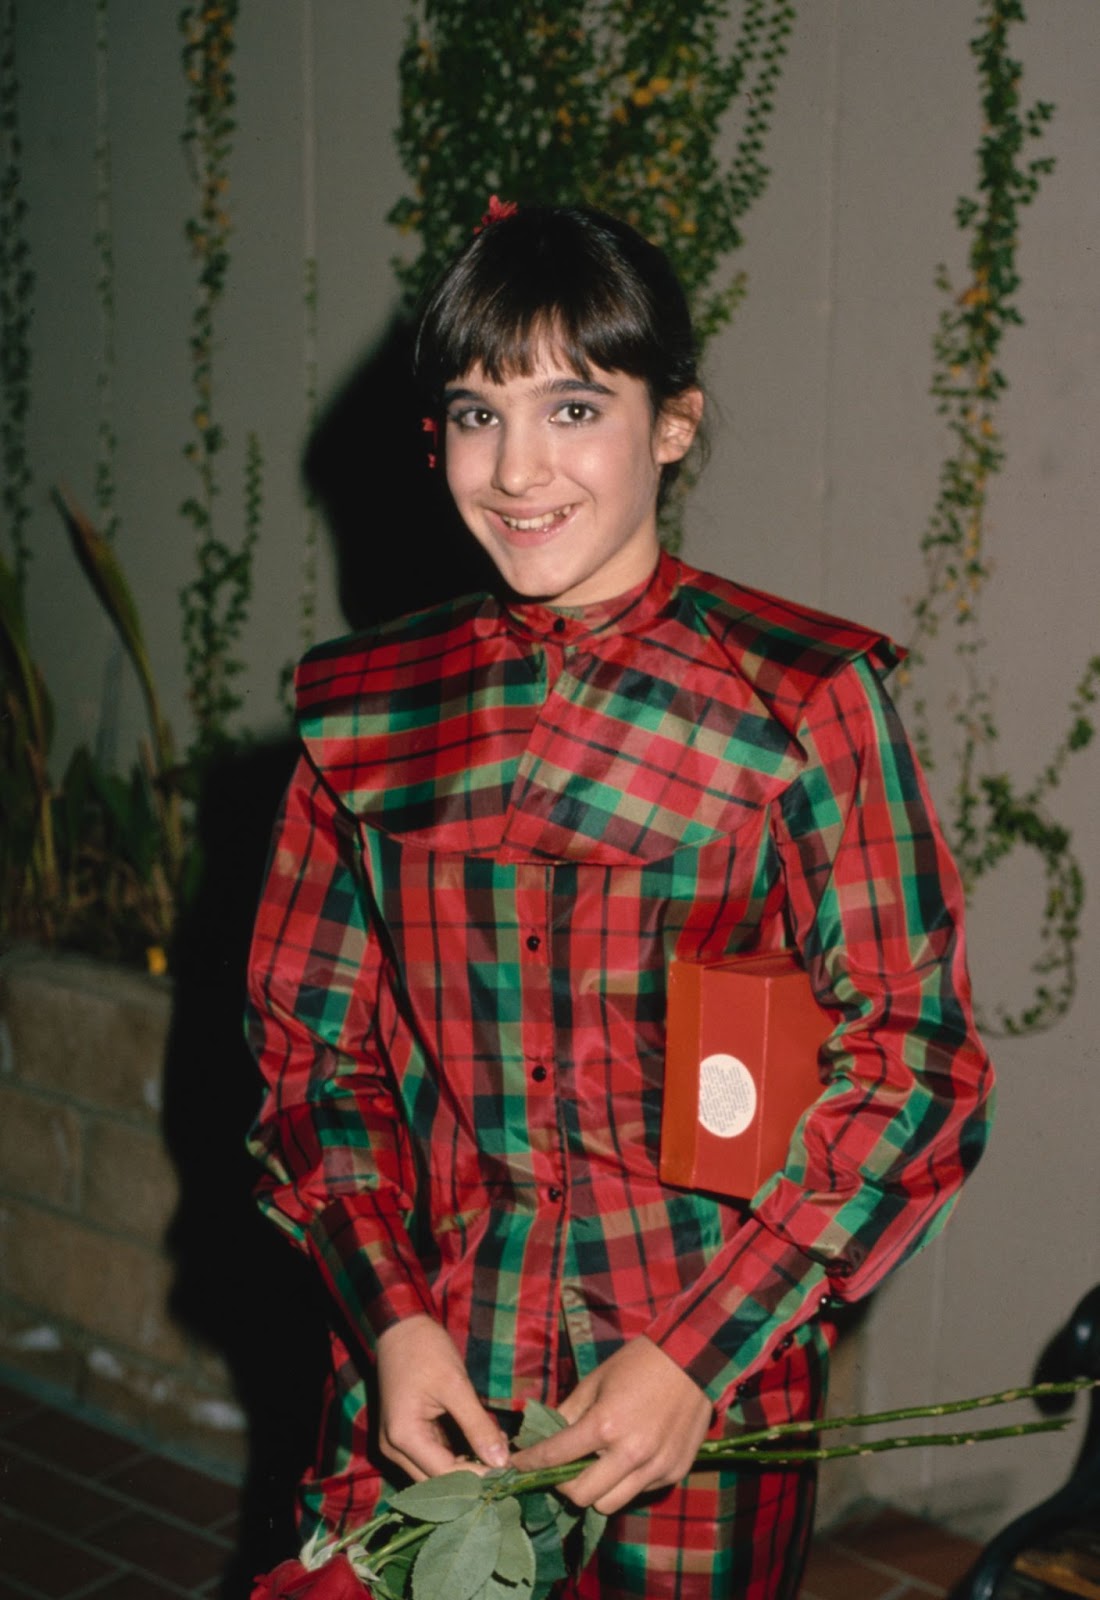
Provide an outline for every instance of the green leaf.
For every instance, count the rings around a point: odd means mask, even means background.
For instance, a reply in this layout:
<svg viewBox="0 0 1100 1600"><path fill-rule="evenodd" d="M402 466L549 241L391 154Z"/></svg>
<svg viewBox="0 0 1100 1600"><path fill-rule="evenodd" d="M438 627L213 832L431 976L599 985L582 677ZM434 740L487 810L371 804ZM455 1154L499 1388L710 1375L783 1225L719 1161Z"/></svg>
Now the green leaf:
<svg viewBox="0 0 1100 1600"><path fill-rule="evenodd" d="M16 696L25 711L28 727L28 740L39 753L44 763L50 742L52 713L41 677L31 658L27 637L25 611L20 583L0 557L0 644L14 671Z"/></svg>
<svg viewBox="0 0 1100 1600"><path fill-rule="evenodd" d="M582 1515L581 1510L572 1503L559 1496L555 1496L556 1506L555 1517L557 1530L563 1546L565 1545L576 1528Z"/></svg>
<svg viewBox="0 0 1100 1600"><path fill-rule="evenodd" d="M528 1532L533 1536L544 1529L552 1527L556 1525L557 1505L556 1497L542 1491L533 1490L523 1494L519 1502L522 1520Z"/></svg>
<svg viewBox="0 0 1100 1600"><path fill-rule="evenodd" d="M540 1588L551 1585L568 1575L568 1569L564 1556L561 1537L555 1519L534 1529L528 1520L527 1526L536 1558L536 1585Z"/></svg>
<svg viewBox="0 0 1100 1600"><path fill-rule="evenodd" d="M530 1539L524 1528L519 1504L516 1499L510 1498L497 1502L501 1525L501 1546L494 1570L497 1576L512 1584L533 1585L536 1572L535 1552Z"/></svg>
<svg viewBox="0 0 1100 1600"><path fill-rule="evenodd" d="M568 1426L566 1419L557 1411L537 1401L531 1400L525 1406L522 1423L515 1439L516 1448L522 1450L550 1437Z"/></svg>
<svg viewBox="0 0 1100 1600"><path fill-rule="evenodd" d="M365 1585L369 1585L369 1592L380 1600L404 1600L410 1593L411 1572L419 1546L399 1552L385 1562L381 1572L375 1573L371 1565L372 1557L368 1554L357 1561L354 1552L349 1552L352 1566Z"/></svg>
<svg viewBox="0 0 1100 1600"><path fill-rule="evenodd" d="M477 1592L475 1600L529 1600L533 1595L532 1584L513 1584L499 1578L496 1574L492 1574L482 1587Z"/></svg>
<svg viewBox="0 0 1100 1600"><path fill-rule="evenodd" d="M491 1577L499 1555L501 1543L501 1522L497 1504L482 1502L464 1515L435 1527L419 1552L413 1568L413 1600L474 1600Z"/></svg>
<svg viewBox="0 0 1100 1600"><path fill-rule="evenodd" d="M60 490L55 488L53 498L65 524L77 557L126 650L137 673L146 707L157 763L162 770L172 764L171 740L159 703L136 604L114 549L94 527L73 501Z"/></svg>
<svg viewBox="0 0 1100 1600"><path fill-rule="evenodd" d="M584 1512L580 1568L584 1568L593 1556L607 1524L607 1516L590 1507Z"/></svg>
<svg viewBox="0 0 1100 1600"><path fill-rule="evenodd" d="M390 1496L389 1504L401 1513L423 1521L445 1523L455 1520L469 1513L481 1499L483 1494L483 1481L477 1474L464 1470L459 1470L422 1481Z"/></svg>

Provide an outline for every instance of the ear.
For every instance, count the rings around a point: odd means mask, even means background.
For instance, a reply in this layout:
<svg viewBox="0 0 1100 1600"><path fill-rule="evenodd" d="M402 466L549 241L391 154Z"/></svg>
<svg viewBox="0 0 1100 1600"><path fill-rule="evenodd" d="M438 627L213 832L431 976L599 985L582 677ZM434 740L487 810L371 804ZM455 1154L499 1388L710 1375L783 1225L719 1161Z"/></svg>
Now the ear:
<svg viewBox="0 0 1100 1600"><path fill-rule="evenodd" d="M675 396L665 404L656 422L654 434L654 459L661 466L681 460L690 449L701 422L704 408L704 395L700 388L692 387Z"/></svg>

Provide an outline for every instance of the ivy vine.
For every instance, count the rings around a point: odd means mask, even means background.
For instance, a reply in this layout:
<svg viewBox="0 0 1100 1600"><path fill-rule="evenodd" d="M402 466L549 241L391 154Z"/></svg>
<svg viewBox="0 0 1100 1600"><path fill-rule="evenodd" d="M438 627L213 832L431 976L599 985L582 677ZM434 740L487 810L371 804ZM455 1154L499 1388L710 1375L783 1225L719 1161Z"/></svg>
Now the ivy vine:
<svg viewBox="0 0 1100 1600"><path fill-rule="evenodd" d="M742 242L741 221L769 180L762 154L795 12L788 0L742 0L739 25L728 49L720 43L731 13L728 0L546 0L507 7L470 5L469 0L413 0L400 70L402 97L397 149L415 189L395 205L388 220L422 241L417 258L394 264L411 306L465 240L492 192L519 201L598 205L624 218L668 253L687 291L702 344L729 320L744 285L741 274L720 275L725 261ZM719 135L733 115L736 129L732 159L724 168L715 154Z"/></svg>
<svg viewBox="0 0 1100 1600"><path fill-rule="evenodd" d="M17 588L22 593L31 554L26 535L32 477L26 442L26 425L30 404L31 366L30 336L34 279L25 227L27 208L23 193L22 146L19 115L19 88L16 58L16 0L0 0L0 453L3 471L2 502L8 527L10 568Z"/></svg>
<svg viewBox="0 0 1100 1600"><path fill-rule="evenodd" d="M318 560L320 537L320 516L317 497L308 485L305 494L305 512L299 578L298 658L315 643L318 599ZM319 371L317 349L318 269L316 256L308 255L304 267L303 310L304 381L307 434L312 434L317 422L319 398ZM288 718L293 719L295 710L294 678L296 658L286 660L280 671L278 683L279 695Z"/></svg>
<svg viewBox="0 0 1100 1600"><path fill-rule="evenodd" d="M224 294L230 262L229 167L234 130L235 79L232 67L238 0L204 0L184 7L180 15L187 100L183 140L197 197L196 213L186 223L185 232L198 272L198 297L191 328L192 433L183 452L197 474L197 489L182 502L181 513L192 525L196 538L197 575L181 592L186 675L196 731L192 755L201 762L229 738L231 716L242 704L233 682L243 668L236 651L251 599L253 556L260 520L262 461L258 439L249 437L246 462L245 523L242 540L234 546L218 535L214 506L220 491L218 463L226 444L223 429L215 419L214 357L216 312Z"/></svg>
<svg viewBox="0 0 1100 1600"><path fill-rule="evenodd" d="M109 120L109 0L96 0L95 25L96 119L94 152L95 200L95 220L93 244L96 262L96 293L99 310L99 359L96 376L97 406L97 454L94 498L99 532L110 541L117 534L116 479L117 440L113 417L116 316L114 237L112 209L112 165Z"/></svg>
<svg viewBox="0 0 1100 1600"><path fill-rule="evenodd" d="M986 553L990 483L1004 466L1005 450L997 412L1008 383L999 362L1004 336L1023 321L1016 298L1020 283L1016 263L1021 210L1031 203L1055 160L1027 154L1049 125L1055 108L1042 100L1025 107L1021 100L1022 64L1009 52L1009 28L1026 20L1022 0L985 0L971 49L978 63L984 130L978 153L978 196L958 200L955 221L969 236L967 283L959 289L941 265L936 285L947 298L935 335L932 392L954 442L940 474L938 494L921 544L927 582L912 608L914 628L906 677L925 662L927 650L948 620L958 628L955 649L963 669L964 687L954 713L958 775L951 796L948 826L967 892L1020 845L1038 852L1045 876L1034 994L1020 1009L997 1008L994 1028L1015 1035L1051 1027L1070 1008L1077 984L1076 958L1085 885L1069 830L1049 820L1043 806L1060 782L1070 756L1086 746L1095 734L1092 710L1100 690L1100 655L1087 662L1071 699L1068 730L1032 784L1021 790L1005 772L993 770L998 737L991 684L982 669L979 603L991 570ZM927 703L918 700L912 724L922 756L931 765L931 739Z"/></svg>

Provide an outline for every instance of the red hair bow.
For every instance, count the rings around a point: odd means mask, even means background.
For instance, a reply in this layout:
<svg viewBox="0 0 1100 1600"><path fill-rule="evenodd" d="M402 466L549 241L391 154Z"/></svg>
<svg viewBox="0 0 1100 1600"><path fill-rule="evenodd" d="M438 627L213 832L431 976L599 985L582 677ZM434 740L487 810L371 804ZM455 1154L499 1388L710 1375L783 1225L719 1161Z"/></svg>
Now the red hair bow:
<svg viewBox="0 0 1100 1600"><path fill-rule="evenodd" d="M517 203L513 201L501 201L497 194L490 195L488 208L477 225L472 229L475 234L480 233L485 227L515 214L519 208Z"/></svg>

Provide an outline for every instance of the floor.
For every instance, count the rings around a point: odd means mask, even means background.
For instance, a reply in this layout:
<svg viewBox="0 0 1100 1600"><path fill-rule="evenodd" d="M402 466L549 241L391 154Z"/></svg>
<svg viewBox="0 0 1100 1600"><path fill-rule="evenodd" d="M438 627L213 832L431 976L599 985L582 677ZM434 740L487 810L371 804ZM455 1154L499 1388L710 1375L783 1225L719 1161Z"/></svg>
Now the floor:
<svg viewBox="0 0 1100 1600"><path fill-rule="evenodd" d="M0 1383L0 1600L213 1600L234 1547L237 1495L232 1485L175 1462ZM890 1508L880 1507L817 1538L801 1600L931 1600L943 1597L972 1560L976 1546Z"/></svg>

